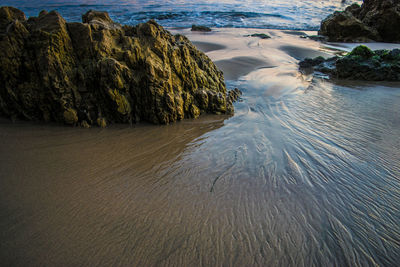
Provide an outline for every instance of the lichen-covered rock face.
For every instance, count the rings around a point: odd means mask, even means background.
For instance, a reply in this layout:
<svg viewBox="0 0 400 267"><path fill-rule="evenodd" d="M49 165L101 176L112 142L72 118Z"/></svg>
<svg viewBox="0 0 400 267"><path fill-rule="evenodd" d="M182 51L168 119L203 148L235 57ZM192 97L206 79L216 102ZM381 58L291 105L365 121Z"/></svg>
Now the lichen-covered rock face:
<svg viewBox="0 0 400 267"><path fill-rule="evenodd" d="M329 41L350 42L366 42L373 41L396 42L400 42L400 0L365 0L361 7L356 4L351 5L344 12L336 12L322 21L319 34L329 37Z"/></svg>
<svg viewBox="0 0 400 267"><path fill-rule="evenodd" d="M1 7L0 12L0 115L21 119L52 121L84 126L97 125L104 127L110 123L131 123L142 121L165 124L186 118L196 118L202 113L228 113L233 111L232 102L227 96L223 75L206 55L195 48L186 37L179 35L174 36L153 21L135 26L123 26L113 22L106 12L90 11L83 16L83 23L68 23L56 12L41 12L39 16L26 19L24 13L12 7Z"/></svg>
<svg viewBox="0 0 400 267"><path fill-rule="evenodd" d="M299 63L301 69L304 73L317 72L328 75L332 78L354 80L379 81L400 81L400 49L386 50L378 50L372 51L367 47L362 45L355 48L349 53L342 57L335 57L327 59L320 57L313 59L308 58Z"/></svg>

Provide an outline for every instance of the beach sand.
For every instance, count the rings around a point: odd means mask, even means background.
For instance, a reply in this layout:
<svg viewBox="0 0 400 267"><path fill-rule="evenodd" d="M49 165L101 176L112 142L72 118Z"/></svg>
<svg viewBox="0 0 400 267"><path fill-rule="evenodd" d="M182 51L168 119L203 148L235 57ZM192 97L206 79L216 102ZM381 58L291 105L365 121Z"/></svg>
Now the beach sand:
<svg viewBox="0 0 400 267"><path fill-rule="evenodd" d="M347 82L335 83L300 74L297 63L305 57L330 56L350 50L355 44L325 44L299 37L301 33L290 31L251 29L215 29L210 33L192 32L188 29L170 29L174 33L184 34L211 58L224 72L228 88L237 87L243 91L242 101L235 103L235 116L203 115L199 118L162 126L142 124L132 126L112 125L106 129L85 129L35 123L0 121L0 195L1 227L0 258L5 266L258 266L345 266L354 263L364 266L376 264L391 265L398 255L398 217L400 161L399 126L400 94L398 84ZM245 36L254 33L270 34L271 40ZM367 44L373 48L400 47L392 44Z"/></svg>

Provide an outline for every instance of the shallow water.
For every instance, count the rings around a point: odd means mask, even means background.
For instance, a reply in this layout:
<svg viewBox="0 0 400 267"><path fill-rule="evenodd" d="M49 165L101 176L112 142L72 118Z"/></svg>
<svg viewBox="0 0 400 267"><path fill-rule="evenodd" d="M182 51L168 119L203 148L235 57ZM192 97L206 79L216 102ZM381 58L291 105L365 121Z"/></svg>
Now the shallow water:
<svg viewBox="0 0 400 267"><path fill-rule="evenodd" d="M75 0L68 1L63 0L0 0L0 5L11 5L22 9L29 16L37 16L41 10L58 10L67 20L81 21L81 15L90 9L107 10L113 19L121 23L135 25L140 22L145 22L150 19L156 19L162 26L173 27L189 27L193 24L200 24L212 27L270 28L287 29L318 30L321 20L336 10L342 10L351 3L361 3L361 0L348 0L343 3L339 0L304 0L300 1L282 0L253 0L249 1L233 0L200 0L196 1L186 0L166 0L162 1L142 0Z"/></svg>
<svg viewBox="0 0 400 267"><path fill-rule="evenodd" d="M248 63L255 59L262 65L226 82L231 87L236 86L243 90L243 100L236 104L236 116L203 116L197 120L188 120L168 126L140 125L133 127L115 125L106 129L84 129L0 121L0 258L3 266L309 266L395 266L400 259L400 84L384 84L341 82L334 83L300 74L297 70L297 57L317 54L331 54L335 52L313 41L301 39L289 32L262 30L274 37L273 41L243 36L256 30L225 29L211 34L199 34L183 30L193 41L198 42L213 60L224 63L223 70L234 78L238 56Z"/></svg>

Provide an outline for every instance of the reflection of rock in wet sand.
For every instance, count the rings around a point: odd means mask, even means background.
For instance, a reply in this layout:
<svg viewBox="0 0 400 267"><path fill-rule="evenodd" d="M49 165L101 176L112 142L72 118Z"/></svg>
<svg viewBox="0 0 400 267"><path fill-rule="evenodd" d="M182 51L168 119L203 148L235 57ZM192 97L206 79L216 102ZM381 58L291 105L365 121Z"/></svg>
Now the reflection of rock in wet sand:
<svg viewBox="0 0 400 267"><path fill-rule="evenodd" d="M196 120L189 120L165 126L157 126L142 124L133 127L127 127L123 125L115 125L109 129L104 131L97 129L90 130L66 128L52 124L48 127L26 123L9 124L6 120L2 120L0 126L2 134L2 151L14 150L11 158L15 159L15 164L23 164L35 160L54 163L54 167L58 166L65 171L79 170L79 167L92 166L96 168L109 168L113 170L112 166L117 165L119 161L127 163L137 171L151 168L166 161L174 160L181 154L189 143L208 132L223 126L224 120L229 117L225 115L205 115ZM58 172L50 165L46 167L49 173ZM19 162L20 156L26 160ZM14 176L11 171L8 176ZM7 157L4 153L0 157ZM67 163L63 168L62 163ZM2 175L7 175L5 170ZM24 155L24 151L30 152ZM37 165L38 170L42 167Z"/></svg>
<svg viewBox="0 0 400 267"><path fill-rule="evenodd" d="M165 229L171 234L177 234L165 224L168 216L181 217L177 215L160 215L159 207L168 212L169 201L167 196L169 189L173 189L175 180L182 177L171 176L171 167L179 161L186 148L193 146L193 142L201 136L222 126L227 116L205 115L196 120L187 120L167 126L141 125L131 128L121 125L114 125L105 130L97 128L90 129L70 128L52 125L35 125L28 123L11 124L3 119L0 123L1 150L0 157L0 221L3 228L0 256L2 264L6 266L27 266L34 262L38 265L45 265L51 262L57 265L73 265L77 262L99 263L96 259L107 265L104 257L130 261L138 264L142 256L147 254L140 249L147 246L145 240L152 243L156 238L164 247ZM160 253L168 255L169 247L159 248ZM150 247L158 247L155 243L148 246L147 251L155 252ZM148 259L157 259L157 255Z"/></svg>

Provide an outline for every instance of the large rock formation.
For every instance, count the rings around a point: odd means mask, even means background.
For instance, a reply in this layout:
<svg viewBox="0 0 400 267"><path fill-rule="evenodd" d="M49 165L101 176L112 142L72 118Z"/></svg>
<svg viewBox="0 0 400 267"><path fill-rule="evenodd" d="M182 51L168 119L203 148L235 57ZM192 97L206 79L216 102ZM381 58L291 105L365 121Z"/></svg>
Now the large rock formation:
<svg viewBox="0 0 400 267"><path fill-rule="evenodd" d="M49 13L42 11L39 16L27 19L22 11L11 7L1 7L0 15L0 115L15 118L61 122L69 124L86 126L95 125L104 126L109 122L124 123L131 123L142 121L165 124L186 118L196 118L202 113L233 113L232 98L228 99L222 73L205 54L196 49L186 37L179 35L174 36L153 21L135 26L123 26L113 22L106 12L90 11L82 16L83 23L68 23L55 10Z"/></svg>
<svg viewBox="0 0 400 267"><path fill-rule="evenodd" d="M396 42L400 42L400 0L364 0L364 1L361 7L355 3L342 12L336 12L322 21L319 34L329 37L329 41L350 42L366 42L373 41Z"/></svg>
<svg viewBox="0 0 400 267"><path fill-rule="evenodd" d="M313 59L307 58L303 61L299 63L301 70L306 73L317 72L328 75L332 78L354 80L381 81L400 81L400 49L388 50L380 50L372 51L367 47L362 45L355 48L349 53L343 57L334 57L327 59L320 57Z"/></svg>

